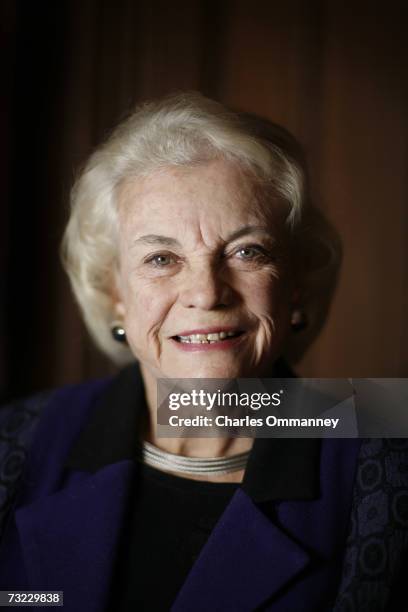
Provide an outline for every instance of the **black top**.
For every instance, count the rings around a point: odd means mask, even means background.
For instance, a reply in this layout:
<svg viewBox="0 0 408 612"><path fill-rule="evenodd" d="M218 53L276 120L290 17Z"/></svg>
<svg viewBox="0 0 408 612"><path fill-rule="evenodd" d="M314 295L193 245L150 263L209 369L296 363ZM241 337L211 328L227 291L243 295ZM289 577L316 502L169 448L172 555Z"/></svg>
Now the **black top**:
<svg viewBox="0 0 408 612"><path fill-rule="evenodd" d="M137 442L148 410L139 367L135 364L122 371L112 382L97 403L88 423L72 449L66 464L70 468L94 472L112 463L127 459L134 460L136 465L134 485L132 489L117 551L117 561L111 587L111 610L117 612L146 610L155 612L168 611L201 550L237 488L241 487L267 516L273 517L276 502L283 499L316 499L319 494L320 439L256 439L251 450L242 484L205 482L179 477L140 464L137 460ZM288 377L294 374L283 364L278 364L277 377Z"/></svg>
<svg viewBox="0 0 408 612"><path fill-rule="evenodd" d="M238 485L227 483L217 483L197 481L168 474L147 466L141 466L130 507L125 522L116 571L113 581L110 610L115 612L136 611L168 611L173 603L191 568Z"/></svg>

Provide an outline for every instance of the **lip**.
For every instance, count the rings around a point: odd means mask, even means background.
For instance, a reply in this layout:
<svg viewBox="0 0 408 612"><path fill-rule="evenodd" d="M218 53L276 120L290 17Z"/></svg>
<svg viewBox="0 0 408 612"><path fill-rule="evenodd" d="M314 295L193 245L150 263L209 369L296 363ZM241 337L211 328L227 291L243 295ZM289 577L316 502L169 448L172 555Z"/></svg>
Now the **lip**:
<svg viewBox="0 0 408 612"><path fill-rule="evenodd" d="M211 343L186 343L178 342L173 336L170 340L176 348L181 351L188 352L221 351L229 350L238 347L246 338L248 333L244 332L241 335L218 341ZM197 332L189 332L189 334L180 334L183 335L189 335L192 333L215 333L215 330L226 331L234 331L238 328L229 328L228 330L225 328L213 328L213 332L195 331Z"/></svg>
<svg viewBox="0 0 408 612"><path fill-rule="evenodd" d="M213 327L199 328L190 330L186 330L173 335L171 338L173 338L176 336L189 336L195 334L205 334L225 332L229 332L234 331L232 332L245 331L237 326L211 326Z"/></svg>

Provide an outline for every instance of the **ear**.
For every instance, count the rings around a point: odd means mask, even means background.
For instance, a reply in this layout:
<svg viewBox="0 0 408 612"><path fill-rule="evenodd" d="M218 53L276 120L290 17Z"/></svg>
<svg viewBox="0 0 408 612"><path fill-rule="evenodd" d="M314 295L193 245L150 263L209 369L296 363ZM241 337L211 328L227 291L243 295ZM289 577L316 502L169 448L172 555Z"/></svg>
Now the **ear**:
<svg viewBox="0 0 408 612"><path fill-rule="evenodd" d="M301 297L301 291L299 287L294 287L291 295L292 304L295 305L299 304Z"/></svg>
<svg viewBox="0 0 408 612"><path fill-rule="evenodd" d="M119 274L116 269L113 275L112 284L111 295L113 307L113 311L115 318L124 319L126 315L126 311L124 302L123 297L123 291L121 285Z"/></svg>
<svg viewBox="0 0 408 612"><path fill-rule="evenodd" d="M119 301L115 301L114 304L114 308L115 316L118 318L123 320L125 318L126 314L125 306L124 306L123 302Z"/></svg>

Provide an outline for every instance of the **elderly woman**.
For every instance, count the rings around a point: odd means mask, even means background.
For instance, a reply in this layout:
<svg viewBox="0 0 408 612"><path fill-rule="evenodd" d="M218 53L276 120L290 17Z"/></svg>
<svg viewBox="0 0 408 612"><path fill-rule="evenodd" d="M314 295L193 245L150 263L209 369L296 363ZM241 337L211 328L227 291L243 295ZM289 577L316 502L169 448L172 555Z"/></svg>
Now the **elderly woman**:
<svg viewBox="0 0 408 612"><path fill-rule="evenodd" d="M213 611L255 611L400 610L396 592L407 548L406 475L400 465L407 447L399 441L344 439L295 439L159 437L157 429L157 379L183 378L293 377L281 356L295 332L306 325L305 275L311 259L303 244L317 235L306 194L304 165L294 143L284 131L247 115L237 114L197 94L185 94L141 106L94 152L73 189L71 215L63 242L64 262L87 326L97 345L117 363L129 364L114 378L58 389L7 407L2 414L3 482L9 485L0 560L1 589L63 592L65 610L91 612L136 610Z"/></svg>

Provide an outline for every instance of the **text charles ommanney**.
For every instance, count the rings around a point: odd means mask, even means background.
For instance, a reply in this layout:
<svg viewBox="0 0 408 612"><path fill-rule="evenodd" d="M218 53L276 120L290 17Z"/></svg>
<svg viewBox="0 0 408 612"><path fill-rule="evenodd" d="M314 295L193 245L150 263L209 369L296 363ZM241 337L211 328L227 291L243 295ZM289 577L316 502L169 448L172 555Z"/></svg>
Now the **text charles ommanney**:
<svg viewBox="0 0 408 612"><path fill-rule="evenodd" d="M174 427L211 427L214 425L220 427L261 427L265 425L269 427L328 427L335 429L339 422L340 418L280 418L273 415L268 415L265 419L252 417L248 415L240 418L232 417L225 415L219 415L213 419L209 417L200 415L190 418L179 417L178 415L172 415L169 419L169 424Z"/></svg>

